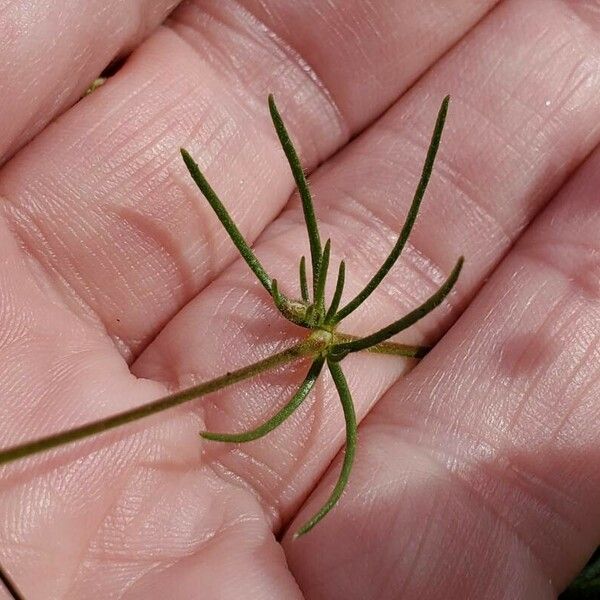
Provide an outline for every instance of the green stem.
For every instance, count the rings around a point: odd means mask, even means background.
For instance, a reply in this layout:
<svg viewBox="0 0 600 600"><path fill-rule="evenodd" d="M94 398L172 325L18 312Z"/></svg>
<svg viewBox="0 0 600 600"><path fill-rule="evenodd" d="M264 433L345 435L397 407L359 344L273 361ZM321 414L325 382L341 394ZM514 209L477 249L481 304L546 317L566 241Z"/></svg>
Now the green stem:
<svg viewBox="0 0 600 600"><path fill-rule="evenodd" d="M282 365L306 356L318 354L323 348L323 344L310 337L291 347L257 362L216 378L127 411L62 432L0 450L0 465L4 464L80 440L90 436L102 433L107 431L172 408Z"/></svg>
<svg viewBox="0 0 600 600"><path fill-rule="evenodd" d="M363 350L368 352L396 356L401 356L409 358L422 358L430 351L430 347L426 346L409 345L393 342L386 341ZM339 344L346 343L362 339L361 337L344 333L334 332L334 343Z"/></svg>

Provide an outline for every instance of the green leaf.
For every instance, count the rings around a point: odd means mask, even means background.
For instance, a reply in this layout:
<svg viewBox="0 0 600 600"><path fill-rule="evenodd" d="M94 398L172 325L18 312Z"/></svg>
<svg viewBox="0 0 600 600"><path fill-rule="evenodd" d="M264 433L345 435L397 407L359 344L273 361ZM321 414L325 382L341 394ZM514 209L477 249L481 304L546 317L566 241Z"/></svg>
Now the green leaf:
<svg viewBox="0 0 600 600"><path fill-rule="evenodd" d="M315 215L311 192L296 150L287 131L272 94L268 98L269 109L275 129L287 159L299 192L302 204L304 217L308 233L311 256L313 283L313 293L316 293L322 251L319 231Z"/></svg>
<svg viewBox="0 0 600 600"><path fill-rule="evenodd" d="M419 182L414 195L413 200L397 241L390 253L380 268L361 292L340 310L333 320L337 323L345 318L360 306L373 292L398 260L411 232L417 217L423 197L430 179L441 138L447 114L450 97L446 96L441 104Z"/></svg>
<svg viewBox="0 0 600 600"><path fill-rule="evenodd" d="M266 435L287 420L306 398L312 389L321 371L324 361L323 357L318 357L312 364L308 373L297 391L286 405L271 418L263 424L252 430L245 432L236 434L207 432L200 432L201 437L208 440L235 443L242 443L252 441L260 438Z"/></svg>
<svg viewBox="0 0 600 600"><path fill-rule="evenodd" d="M320 268L314 300L317 321L320 325L325 312L324 306L325 289L330 257L331 241L328 239L325 245L320 263Z"/></svg>
<svg viewBox="0 0 600 600"><path fill-rule="evenodd" d="M423 318L438 306L448 295L456 283L464 262L464 258L460 256L451 273L439 289L423 303L418 307L403 317L371 335L352 341L335 345L331 350L330 356L335 360L341 360L349 353L367 349L383 342L400 332L411 326Z"/></svg>
<svg viewBox="0 0 600 600"><path fill-rule="evenodd" d="M330 324L332 320L335 315L340 303L344 287L345 281L345 262L342 260L339 265L338 273L334 295L332 301L325 318L325 324Z"/></svg>
<svg viewBox="0 0 600 600"><path fill-rule="evenodd" d="M308 302L309 300L308 286L307 282L306 269L306 263L305 256L302 256L300 261L299 270L300 287L301 295L303 301Z"/></svg>
<svg viewBox="0 0 600 600"><path fill-rule="evenodd" d="M229 235L232 241L240 253L242 257L267 291L272 294L272 283L270 278L253 252L216 193L205 178L197 164L186 150L181 147L180 151L186 166L192 178L209 203L221 223Z"/></svg>
<svg viewBox="0 0 600 600"><path fill-rule="evenodd" d="M338 502L348 482L356 451L357 439L357 424L353 400L346 379L339 363L328 360L328 366L340 398L344 414L346 429L346 443L343 463L338 480L329 498L319 511L294 534L294 539L307 533L325 517Z"/></svg>

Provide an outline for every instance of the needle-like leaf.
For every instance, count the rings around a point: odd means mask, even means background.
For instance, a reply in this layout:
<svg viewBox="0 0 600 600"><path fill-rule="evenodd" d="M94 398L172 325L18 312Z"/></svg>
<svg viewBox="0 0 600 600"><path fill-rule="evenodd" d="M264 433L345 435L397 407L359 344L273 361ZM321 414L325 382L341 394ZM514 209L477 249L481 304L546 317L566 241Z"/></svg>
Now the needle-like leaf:
<svg viewBox="0 0 600 600"><path fill-rule="evenodd" d="M396 356L401 356L411 358L423 358L429 352L431 348L427 346L419 346L402 344L394 342L385 341L365 349L365 351L372 353ZM352 335L335 332L335 345L360 339L360 337Z"/></svg>
<svg viewBox="0 0 600 600"><path fill-rule="evenodd" d="M301 295L303 301L308 302L309 300L309 296L307 280L306 271L306 263L305 256L302 256L300 261L299 270L300 287Z"/></svg>
<svg viewBox="0 0 600 600"><path fill-rule="evenodd" d="M287 318L285 310L284 301L283 297L278 288L278 284L277 279L273 278L271 284L271 289L272 287L271 293L274 303L276 307L280 312L282 314Z"/></svg>
<svg viewBox="0 0 600 600"><path fill-rule="evenodd" d="M339 363L328 359L328 366L340 398L344 414L346 430L346 443L343 463L338 480L329 498L319 511L294 534L295 539L311 530L336 504L340 498L348 482L356 450L357 438L357 426L353 400L344 374Z"/></svg>
<svg viewBox="0 0 600 600"><path fill-rule="evenodd" d="M344 287L345 279L345 262L342 260L339 265L337 280L333 298L330 306L325 317L325 324L329 324L335 315L340 303Z"/></svg>
<svg viewBox="0 0 600 600"><path fill-rule="evenodd" d="M216 193L206 179L197 164L186 150L181 147L180 151L186 166L192 178L207 200L220 221L243 258L259 280L265 289L271 294L272 292L272 284L271 279L268 275L260 262L253 252Z"/></svg>
<svg viewBox="0 0 600 600"><path fill-rule="evenodd" d="M445 122L450 97L446 96L441 104L418 186L416 190L407 216L396 243L388 256L380 268L361 292L340 310L334 318L335 323L339 322L359 307L377 287L393 266L399 257L407 241L413 227L419 211L423 197L430 179Z"/></svg>
<svg viewBox="0 0 600 600"><path fill-rule="evenodd" d="M24 596L21 593L12 579L6 571L0 566L0 581L4 586L7 592L9 592L11 596L14 600L25 600Z"/></svg>
<svg viewBox="0 0 600 600"><path fill-rule="evenodd" d="M418 307L400 319L370 335L353 341L335 345L331 350L331 357L335 360L340 360L345 357L349 353L367 349L383 342L403 330L409 327L421 319L438 306L446 297L450 292L454 286L462 268L464 262L464 258L460 257L446 280L439 289L422 304Z"/></svg>
<svg viewBox="0 0 600 600"><path fill-rule="evenodd" d="M291 169L294 178L299 192L302 204L304 217L308 233L310 247L313 279L313 293L316 293L321 257L321 242L310 189L296 150L287 131L272 94L268 98L269 109L275 129Z"/></svg>
<svg viewBox="0 0 600 600"><path fill-rule="evenodd" d="M252 441L261 438L283 423L302 403L306 398L313 387L320 373L325 360L320 356L313 361L308 373L297 391L286 405L272 417L260 426L252 430L246 432L235 434L207 432L200 432L201 437L208 440L235 443L242 443Z"/></svg>
<svg viewBox="0 0 600 600"><path fill-rule="evenodd" d="M331 242L329 238L324 247L323 254L320 263L320 268L314 300L316 314L319 321L323 318L325 311L325 288L330 258Z"/></svg>

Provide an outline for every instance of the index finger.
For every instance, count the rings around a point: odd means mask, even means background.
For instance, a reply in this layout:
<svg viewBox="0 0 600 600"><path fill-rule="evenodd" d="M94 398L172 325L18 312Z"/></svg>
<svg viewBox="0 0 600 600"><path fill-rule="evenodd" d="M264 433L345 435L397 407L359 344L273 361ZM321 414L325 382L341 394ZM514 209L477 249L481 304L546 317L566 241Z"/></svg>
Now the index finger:
<svg viewBox="0 0 600 600"><path fill-rule="evenodd" d="M66 0L36 1L16 0L0 10L0 96L2 107L0 114L0 164L6 160L56 116L79 99L91 82L115 57L132 49L178 4L179 0L88 0L76 3Z"/></svg>

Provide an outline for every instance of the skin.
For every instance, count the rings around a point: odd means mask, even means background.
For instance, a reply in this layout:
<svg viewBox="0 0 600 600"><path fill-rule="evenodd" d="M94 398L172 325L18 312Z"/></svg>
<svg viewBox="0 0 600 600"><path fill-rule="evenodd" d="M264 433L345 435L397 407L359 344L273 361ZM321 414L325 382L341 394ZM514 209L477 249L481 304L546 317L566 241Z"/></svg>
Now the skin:
<svg viewBox="0 0 600 600"><path fill-rule="evenodd" d="M105 2L88 2L85 15L71 3L35 2L42 16L25 18L30 3L18 0L2 5L0 54L11 59L0 79L0 96L11 105L0 114L4 163L0 171L0 436L3 447L117 412L264 357L296 339L302 333L277 315L185 172L178 147L189 148L284 293L297 295L297 260L309 250L293 182L268 117L265 97L272 91L309 171L323 238L332 237L332 273L342 257L348 263L346 299L359 289L387 254L409 204L441 98L452 94L449 118L424 206L403 258L366 305L345 322L344 330L366 334L420 303L442 282L458 255L465 254L466 266L451 299L399 341L438 344L419 364L383 356L352 356L343 361L361 422L356 464L342 501L310 534L293 542L292 534L322 504L338 475L344 434L341 409L328 376L293 417L269 436L241 447L200 441L198 430L241 431L262 422L287 400L308 367L306 363L234 387L152 419L0 469L0 560L29 599L122 598L390 599L395 598L544 599L556 597L600 542L600 350L599 257L600 121L600 20L595 0L382 1L200 0L183 4L161 24L172 3L131 0L104 11ZM133 54L102 88L70 107L109 60L134 48ZM59 3L64 19L44 18Z"/></svg>

